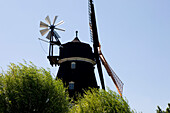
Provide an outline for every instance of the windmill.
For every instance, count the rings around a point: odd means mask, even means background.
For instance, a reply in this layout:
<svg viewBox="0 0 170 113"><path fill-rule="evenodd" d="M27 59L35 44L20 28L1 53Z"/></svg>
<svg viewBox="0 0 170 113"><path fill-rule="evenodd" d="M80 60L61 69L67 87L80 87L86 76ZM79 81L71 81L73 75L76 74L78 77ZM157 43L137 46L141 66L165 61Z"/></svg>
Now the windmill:
<svg viewBox="0 0 170 113"><path fill-rule="evenodd" d="M78 93L84 93L84 90L88 89L89 87L94 88L100 88L97 84L96 78L94 72L95 65L97 65L97 69L99 74L100 79L102 88L103 89L105 90L105 87L103 75L101 63L103 64L109 76L110 76L114 83L120 95L121 96L122 96L123 88L123 84L122 82L116 74L111 68L103 55L101 51L101 47L99 41L97 29L96 19L95 16L94 5L92 0L89 0L89 23L91 34L91 38L93 42L93 49L89 44L81 42L78 37L78 33L76 30L76 37L70 42L63 44L59 41L60 36L58 34L55 30L65 31L66 30L62 29L56 27L64 22L62 21L58 22L60 23L55 24L55 22L57 18L57 16L54 17L53 24L51 24L49 17L48 15L45 19L46 20L48 24L45 23L41 21L40 23L40 27L46 29L40 30L42 36L46 34L48 32L47 36L46 37L49 41L50 39L49 56L47 57L49 60L51 65L58 65L59 67L56 80L57 78L62 79L64 83L68 88L69 94L71 97L76 95ZM58 45L59 47L59 56L54 56L53 53L53 45Z"/></svg>
<svg viewBox="0 0 170 113"><path fill-rule="evenodd" d="M59 41L60 36L59 35L56 31L57 30L61 31L65 31L66 30L56 27L58 26L64 23L64 22L63 20L59 22L56 24L55 23L58 17L59 16L55 16L53 20L53 21L52 25L49 17L48 15L45 19L47 23L47 24L41 21L40 22L40 28L44 28L46 29L41 29L40 32L43 37L46 33L48 33L46 37L49 41L50 40L49 52L49 56L47 58L50 60L50 64L52 64L57 61L54 60L58 57L57 56L53 56L53 46L56 45L60 46L61 44L60 39ZM44 41L46 40L40 39Z"/></svg>
<svg viewBox="0 0 170 113"><path fill-rule="evenodd" d="M101 83L102 89L105 89L105 86L103 76L101 65L101 61L104 66L109 76L110 76L114 83L120 95L121 96L122 96L123 88L123 83L112 69L107 62L101 51L101 46L99 42L97 28L96 20L95 16L95 12L94 7L93 0L89 0L89 24L90 28L91 38L93 42L93 46L95 58L96 62L99 75Z"/></svg>
<svg viewBox="0 0 170 113"><path fill-rule="evenodd" d="M89 44L81 42L78 38L78 31L76 31L76 36L74 40L70 42L63 44L59 41L60 36L58 34L55 30L65 31L65 30L58 28L56 27L64 22L62 21L58 22L60 23L55 24L55 22L57 18L56 16L54 17L53 24L51 24L51 22L49 18L49 16L48 16L44 19L46 20L48 24L44 23L45 22L40 21L40 28L46 28L39 31L43 37L46 33L48 33L46 37L49 41L50 40L49 54L50 55L46 57L49 59L51 65L58 65L59 67L56 79L62 79L62 80L66 87L69 86L69 93L70 97L72 97L79 93L83 94L84 90L84 89L88 89L89 87L94 88L98 88L98 87L94 72L94 65L96 64L92 50L92 49ZM53 51L54 45L60 46L59 47L59 54L58 56L54 56ZM43 39L39 39L46 42L49 42Z"/></svg>

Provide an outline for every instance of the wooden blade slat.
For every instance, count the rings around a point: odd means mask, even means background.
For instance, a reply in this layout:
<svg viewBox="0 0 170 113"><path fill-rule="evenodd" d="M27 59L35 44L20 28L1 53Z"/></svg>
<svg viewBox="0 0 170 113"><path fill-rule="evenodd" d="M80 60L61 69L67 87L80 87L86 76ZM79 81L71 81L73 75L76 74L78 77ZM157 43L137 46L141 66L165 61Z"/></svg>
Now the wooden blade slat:
<svg viewBox="0 0 170 113"><path fill-rule="evenodd" d="M50 29L42 29L44 30L40 30L40 32L42 36L46 34L49 30Z"/></svg>
<svg viewBox="0 0 170 113"><path fill-rule="evenodd" d="M49 17L48 15L45 19L50 26L51 24L51 22Z"/></svg>
<svg viewBox="0 0 170 113"><path fill-rule="evenodd" d="M57 32L55 30L54 32L54 36L57 42L58 38L61 38Z"/></svg>
<svg viewBox="0 0 170 113"><path fill-rule="evenodd" d="M61 21L54 26L56 26L60 25L64 23L63 19L62 21Z"/></svg>
<svg viewBox="0 0 170 113"><path fill-rule="evenodd" d="M49 27L48 24L44 23L45 22L40 21L40 27L43 28L48 28Z"/></svg>
<svg viewBox="0 0 170 113"><path fill-rule="evenodd" d="M55 28L56 30L65 31L64 29L59 28Z"/></svg>
<svg viewBox="0 0 170 113"><path fill-rule="evenodd" d="M53 21L53 25L54 25L58 16L55 16Z"/></svg>
<svg viewBox="0 0 170 113"><path fill-rule="evenodd" d="M51 36L51 31L50 31L47 36L46 38L50 40Z"/></svg>

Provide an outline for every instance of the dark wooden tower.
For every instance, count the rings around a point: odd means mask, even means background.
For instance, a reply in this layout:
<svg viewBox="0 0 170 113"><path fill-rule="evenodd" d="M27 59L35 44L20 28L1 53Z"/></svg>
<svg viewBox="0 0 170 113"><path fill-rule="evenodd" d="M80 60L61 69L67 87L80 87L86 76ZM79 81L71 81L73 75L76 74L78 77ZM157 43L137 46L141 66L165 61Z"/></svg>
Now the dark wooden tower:
<svg viewBox="0 0 170 113"><path fill-rule="evenodd" d="M86 89L89 87L96 88L98 87L97 84L94 72L94 65L96 64L94 60L94 55L92 51L92 49L89 44L84 43L79 40L77 36L74 40L65 44L62 44L60 48L60 53L59 55L60 57L58 61L59 66L59 70L57 76L58 78L62 79L64 83L68 86L69 86L69 92L77 92L82 93L83 91L81 90Z"/></svg>

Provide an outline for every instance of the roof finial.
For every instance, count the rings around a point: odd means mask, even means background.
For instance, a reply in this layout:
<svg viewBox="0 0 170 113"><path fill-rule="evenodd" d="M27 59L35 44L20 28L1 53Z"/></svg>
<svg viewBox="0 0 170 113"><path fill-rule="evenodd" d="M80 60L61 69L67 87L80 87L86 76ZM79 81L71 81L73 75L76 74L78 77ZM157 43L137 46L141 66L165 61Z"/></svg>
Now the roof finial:
<svg viewBox="0 0 170 113"><path fill-rule="evenodd" d="M76 31L76 37L78 37L78 31Z"/></svg>
<svg viewBox="0 0 170 113"><path fill-rule="evenodd" d="M80 40L78 38L78 31L76 31L76 36L72 42L80 42Z"/></svg>

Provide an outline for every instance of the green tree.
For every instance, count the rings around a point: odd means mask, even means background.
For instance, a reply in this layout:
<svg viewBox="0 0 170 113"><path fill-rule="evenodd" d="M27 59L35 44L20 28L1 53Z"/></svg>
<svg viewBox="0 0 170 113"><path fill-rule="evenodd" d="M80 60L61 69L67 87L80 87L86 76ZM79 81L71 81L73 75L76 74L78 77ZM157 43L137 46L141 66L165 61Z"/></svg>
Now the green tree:
<svg viewBox="0 0 170 113"><path fill-rule="evenodd" d="M117 94L114 92L110 90L108 92L103 90L92 89L88 91L87 91L83 98L81 96L71 110L72 113L130 113L133 111L131 111L129 106L125 100Z"/></svg>
<svg viewBox="0 0 170 113"><path fill-rule="evenodd" d="M157 113L170 113L170 103L168 103L168 108L167 106L166 111L163 111L158 105L158 109L157 110L156 109Z"/></svg>
<svg viewBox="0 0 170 113"><path fill-rule="evenodd" d="M5 72L0 73L0 113L30 113L34 112L41 113L64 113L68 112L69 108L68 106L69 104L69 99L62 82L61 80L53 80L53 79L50 74L50 71L43 68L38 68L32 63L26 64L28 63L21 64L20 62L19 65L18 65L11 63L9 66L8 70L5 74Z"/></svg>
<svg viewBox="0 0 170 113"><path fill-rule="evenodd" d="M33 113L31 112L40 113L70 113L68 112L75 113L127 113L131 113L130 107L124 99L114 92L110 90L107 91L95 89L91 89L84 94L84 95L79 97L77 101L71 104L69 101L70 99L67 92L66 91L61 80L54 80L50 74L50 71L43 68L37 68L34 64L30 62L29 64L25 63L24 64L20 63L18 65L11 63L9 66L8 70L5 72L0 73L0 113Z"/></svg>

